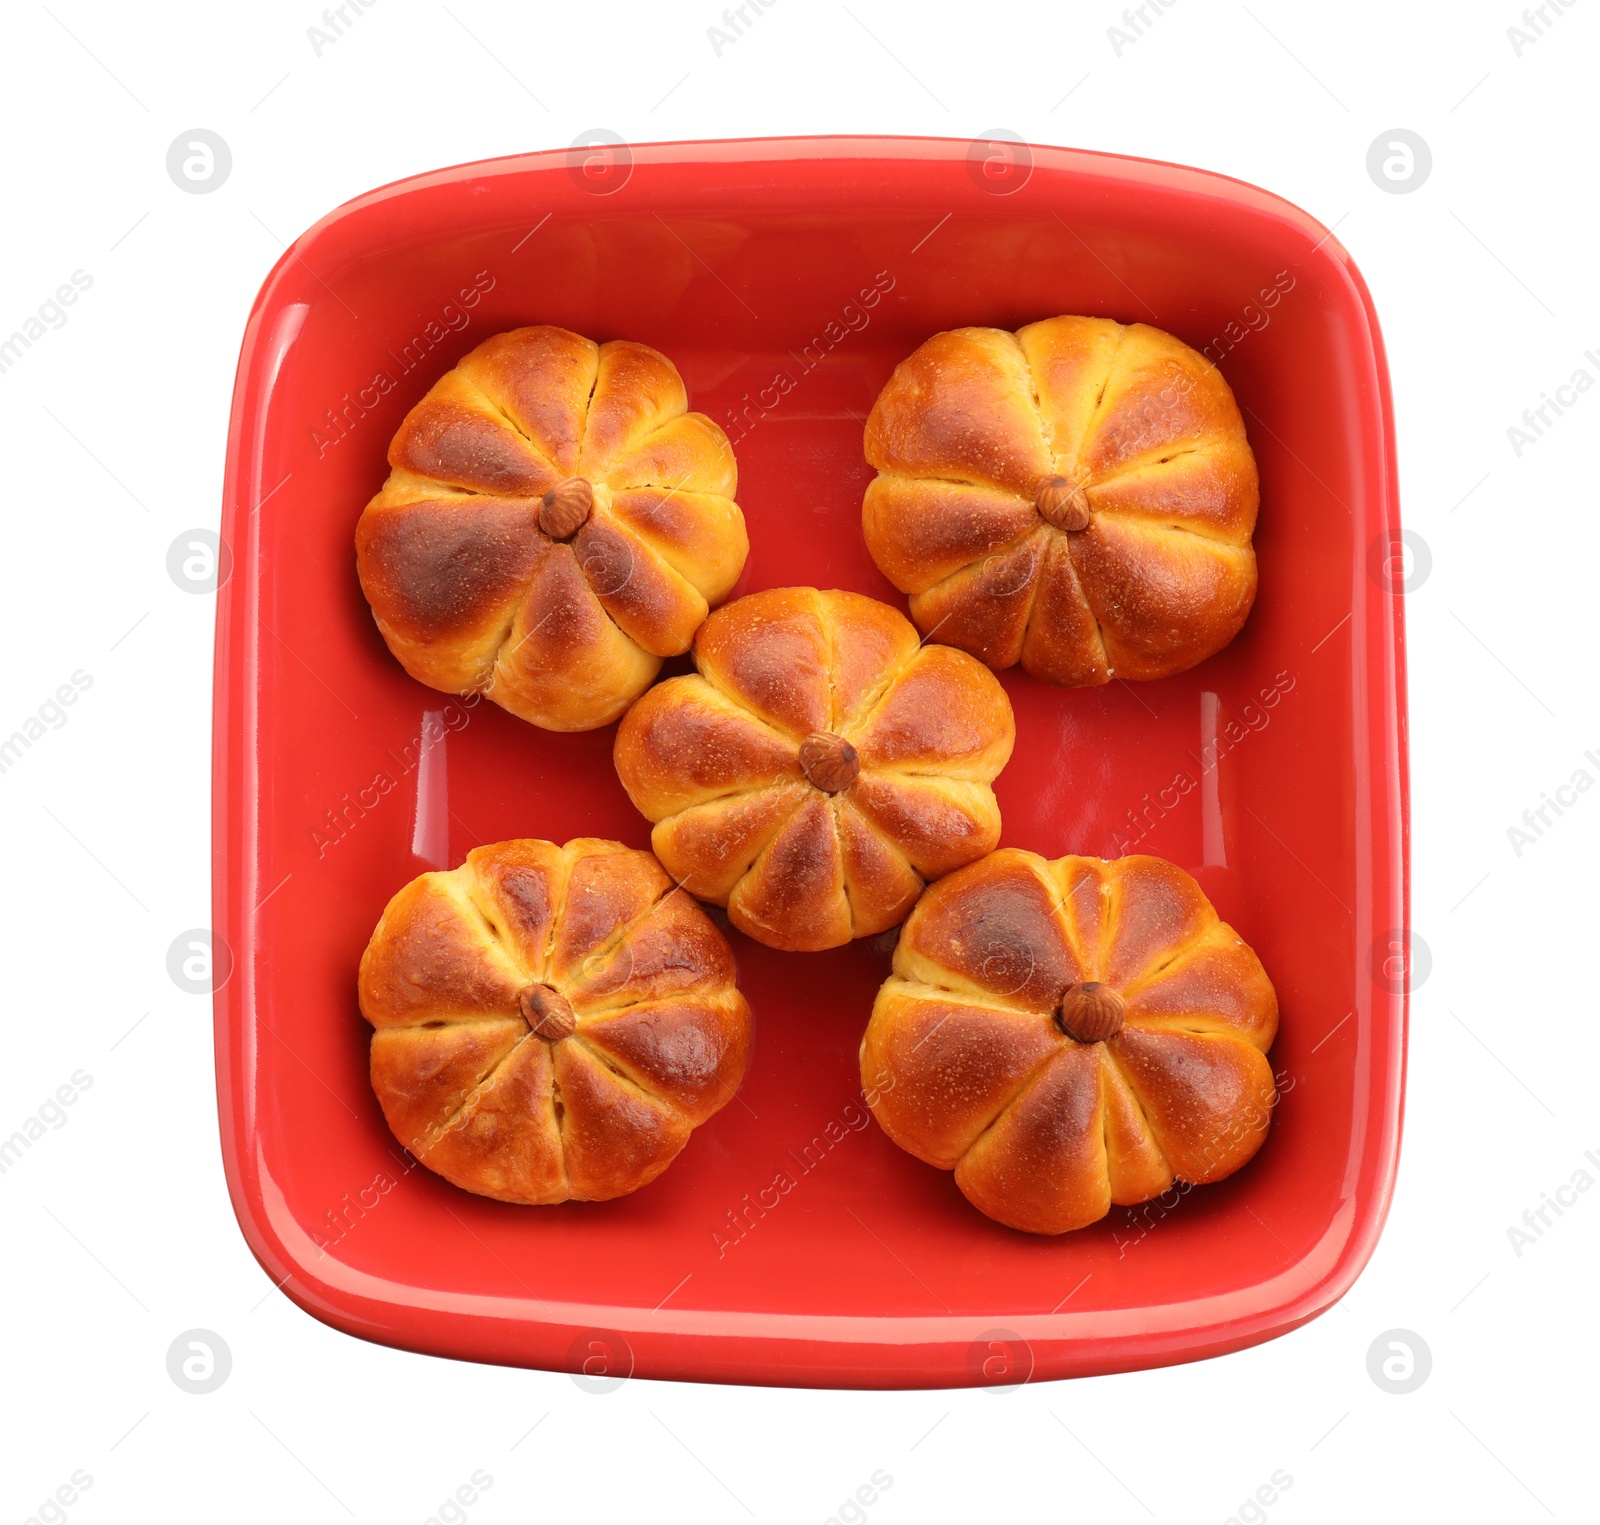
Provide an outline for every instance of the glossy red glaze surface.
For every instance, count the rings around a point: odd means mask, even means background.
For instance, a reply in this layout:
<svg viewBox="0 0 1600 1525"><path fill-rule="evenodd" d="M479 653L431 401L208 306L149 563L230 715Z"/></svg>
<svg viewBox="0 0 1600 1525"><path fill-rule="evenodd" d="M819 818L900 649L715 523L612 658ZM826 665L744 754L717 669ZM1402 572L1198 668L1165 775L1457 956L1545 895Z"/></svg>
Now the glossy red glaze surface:
<svg viewBox="0 0 1600 1525"><path fill-rule="evenodd" d="M362 1337L435 1354L556 1369L749 1383L891 1387L980 1383L1113 1371L1210 1356L1284 1333L1340 1298L1371 1254L1388 1206L1400 1138L1406 1005L1390 930L1406 925L1407 815L1401 611L1379 578L1399 529L1390 402L1381 338L1363 281L1334 237L1301 211L1255 188L1192 169L1066 150L1034 149L1031 175L990 176L962 142L819 139L635 147L631 169L545 153L450 169L383 188L340 208L300 238L267 279L247 325L233 406L222 526L235 563L219 600L215 724L215 926L234 951L234 973L214 1001L221 1133L230 1191L248 1242L272 1279L314 1316ZM1238 396L1261 467L1260 598L1240 639L1199 669L1158 683L1061 692L1010 671L1018 746L998 784L1006 845L1113 856L1125 844L1186 866L1261 956L1282 997L1282 1028L1271 1057L1285 1091L1266 1148L1239 1175L1052 1240L1007 1231L967 1206L950 1177L905 1155L863 1119L856 1049L889 953L871 941L822 955L783 955L731 934L758 1030L747 1084L656 1184L621 1201L524 1210L469 1196L412 1164L390 1136L366 1080L368 1033L354 1002L356 964L382 906L403 881L501 837L599 835L649 845L609 761L614 730L558 736L420 687L387 654L357 587L351 535L403 412L462 354L495 331L537 321L656 344L679 365L692 400L734 435L753 550L739 592L800 583L856 589L905 607L868 558L859 528L864 417L895 363L940 327L1019 324L1064 312L1154 322L1216 357ZM418 748L425 715L444 713L444 742Z"/></svg>

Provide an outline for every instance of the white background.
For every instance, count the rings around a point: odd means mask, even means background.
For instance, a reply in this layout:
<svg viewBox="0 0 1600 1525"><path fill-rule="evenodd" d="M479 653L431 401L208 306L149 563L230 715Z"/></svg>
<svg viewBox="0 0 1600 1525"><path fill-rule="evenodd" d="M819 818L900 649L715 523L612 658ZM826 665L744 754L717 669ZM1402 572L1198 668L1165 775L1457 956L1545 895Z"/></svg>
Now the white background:
<svg viewBox="0 0 1600 1525"><path fill-rule="evenodd" d="M0 780L6 973L0 1136L20 1127L78 1069L93 1082L0 1181L5 1340L0 1386L0 1522L25 1520L79 1468L94 1481L57 1519L425 1522L479 1468L493 1483L464 1514L476 1524L576 1516L823 1522L876 1470L894 1479L864 1516L878 1523L996 1518L1225 1521L1278 1471L1293 1484L1244 1520L1591 1520L1600 1189L1584 1195L1519 1255L1506 1231L1597 1154L1594 872L1600 793L1586 795L1519 856L1506 830L1597 751L1595 390L1518 456L1506 431L1581 366L1600 381L1600 310L1593 292L1596 8L1545 6L1544 38L1515 45L1516 5L1177 1L1117 53L1113 4L947 8L889 0L778 0L717 55L714 3L538 6L378 0L317 55L314 3L206 7L58 2L7 9L0 335L22 324L77 269L94 284L0 380L5 483L0 734L10 734L79 669L93 686ZM283 243L349 196L451 162L568 144L594 126L633 140L845 131L975 136L1003 126L1028 139L1192 163L1268 187L1335 227L1371 284L1393 367L1405 523L1425 541L1432 569L1408 595L1416 927L1433 959L1413 1001L1406 1134L1396 1202L1375 1259L1343 1303L1298 1333L1220 1361L1012 1392L819 1393L631 1383L597 1396L561 1376L450 1363L370 1346L320 1326L271 1289L233 1223L217 1147L208 1000L177 991L164 964L173 937L208 922L211 600L175 586L165 556L180 531L216 525L233 369L248 305ZM234 169L213 195L181 194L164 168L169 143L194 126L222 134ZM220 1333L234 1356L227 1383L198 1397L168 1379L167 1346L194 1326ZM1434 157L1426 184L1397 196L1368 178L1368 145L1396 126L1422 134ZM1421 1388L1395 1396L1368 1377L1368 1346L1395 1327L1420 1335L1434 1362Z"/></svg>

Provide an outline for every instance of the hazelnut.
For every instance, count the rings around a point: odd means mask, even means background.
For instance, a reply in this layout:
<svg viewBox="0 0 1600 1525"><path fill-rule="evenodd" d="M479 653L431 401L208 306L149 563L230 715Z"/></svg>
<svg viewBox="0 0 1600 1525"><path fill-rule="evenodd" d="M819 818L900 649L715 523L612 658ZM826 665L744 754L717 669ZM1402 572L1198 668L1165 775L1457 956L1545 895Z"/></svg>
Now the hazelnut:
<svg viewBox="0 0 1600 1525"><path fill-rule="evenodd" d="M1068 987L1063 994L1055 1019L1062 1031L1077 1042L1087 1044L1109 1040L1122 1029L1125 1011L1125 1001L1115 990L1099 982L1090 981Z"/></svg>
<svg viewBox="0 0 1600 1525"><path fill-rule="evenodd" d="M806 738L799 750L800 763L807 778L818 789L831 794L839 793L850 787L860 772L859 758L855 748L843 738L830 733L816 732Z"/></svg>
<svg viewBox="0 0 1600 1525"><path fill-rule="evenodd" d="M1078 532L1087 528L1091 519L1091 510L1084 487L1068 477L1056 475L1040 479L1035 492L1035 504L1040 515L1057 528L1069 532Z"/></svg>
<svg viewBox="0 0 1600 1525"><path fill-rule="evenodd" d="M518 1005L522 1016L529 1024L534 1034L554 1044L571 1036L576 1028L576 1020L569 1001L559 992L549 985L536 983L528 986L520 992Z"/></svg>
<svg viewBox="0 0 1600 1525"><path fill-rule="evenodd" d="M567 540L577 533L589 517L593 504L593 490L590 483L582 477L570 477L558 483L543 495L538 517L539 528L553 540Z"/></svg>

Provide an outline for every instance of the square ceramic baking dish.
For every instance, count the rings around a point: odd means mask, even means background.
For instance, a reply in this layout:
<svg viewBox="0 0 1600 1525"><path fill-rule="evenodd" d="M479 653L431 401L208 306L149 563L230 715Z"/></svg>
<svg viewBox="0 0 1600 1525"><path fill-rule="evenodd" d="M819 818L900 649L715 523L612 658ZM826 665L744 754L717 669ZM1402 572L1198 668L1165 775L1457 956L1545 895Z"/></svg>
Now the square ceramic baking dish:
<svg viewBox="0 0 1600 1525"><path fill-rule="evenodd" d="M216 663L214 917L234 964L214 1002L221 1136L231 1197L251 1250L287 1294L314 1316L360 1337L439 1355L614 1376L860 1387L984 1384L1114 1371L1199 1358L1266 1340L1315 1316L1344 1294L1373 1251L1396 1172L1403 1092L1408 831L1402 628L1391 563L1399 532L1390 400L1381 337L1364 282L1335 238L1303 212L1253 187L1192 169L1068 150L902 138L599 146L463 166L389 185L341 207L297 240L269 276L249 316L233 400L223 518L233 568L219 598ZM560 736L418 686L387 653L356 585L351 535L403 413L464 353L496 331L538 321L655 344L678 364L692 399L734 438L752 550L739 593L791 583L856 589L905 607L868 558L860 530L864 417L894 365L933 331L966 323L1012 327L1061 312L1104 315L1168 328L1218 362L1240 401L1261 469L1260 597L1244 633L1218 657L1165 682L1061 692L1010 671L1018 745L998 785L1006 842L1048 854L1153 851L1185 866L1263 958L1283 1001L1273 1061L1283 1093L1267 1147L1227 1183L1165 1197L1056 1240L1013 1233L971 1210L950 1178L893 1147L861 1107L855 1052L890 953L882 938L821 955L782 955L732 934L758 1032L747 1084L656 1184L621 1201L530 1210L473 1197L418 1168L391 1138L366 1080L368 1031L355 1006L356 963L386 899L411 876L507 836L649 838L611 768L612 730Z"/></svg>

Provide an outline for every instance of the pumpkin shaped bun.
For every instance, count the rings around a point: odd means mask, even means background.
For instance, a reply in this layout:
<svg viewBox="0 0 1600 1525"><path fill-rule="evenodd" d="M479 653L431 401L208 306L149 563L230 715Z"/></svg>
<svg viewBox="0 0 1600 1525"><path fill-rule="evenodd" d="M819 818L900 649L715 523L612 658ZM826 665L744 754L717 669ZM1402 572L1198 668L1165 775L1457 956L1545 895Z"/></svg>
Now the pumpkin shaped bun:
<svg viewBox="0 0 1600 1525"><path fill-rule="evenodd" d="M1000 669L1016 664L1052 684L1077 686L1162 677L1188 669L1231 642L1250 612L1258 580L1252 538L1259 502L1258 471L1233 394L1215 366L1172 335L1146 325L1066 315L1010 331L968 327L934 335L899 365L875 402L864 432L866 459L880 472L865 494L862 522L869 551L880 569L909 599L919 629Z"/></svg>
<svg viewBox="0 0 1600 1525"><path fill-rule="evenodd" d="M954 1173L957 1186L978 1209L1005 1225L1035 1233L1056 1234L1093 1224L1112 1207L1146 1202L1180 1181L1201 1185L1227 1177L1253 1157L1266 1138L1278 1093L1266 1054L1279 1026L1276 994L1256 955L1216 913L1194 880L1175 865L1154 857L1046 859L1006 848L933 884L906 922L860 1048L861 1075L875 1115L889 1137L917 1158Z"/></svg>
<svg viewBox="0 0 1600 1525"><path fill-rule="evenodd" d="M750 1047L750 1017L727 941L694 900L675 885L651 854L599 839L576 839L563 847L530 838L479 847L454 871L423 874L400 890L386 908L360 964L359 1008L372 1026L371 1081L393 1134L422 1164L465 1190L521 1205L610 1199L639 1189L665 1170L699 1126L731 1099L744 1074Z"/></svg>
<svg viewBox="0 0 1600 1525"><path fill-rule="evenodd" d="M667 679L641 698L619 725L614 755L620 779L638 809L653 822L652 847L668 871L696 896L727 907L732 925L771 947L801 951L826 949L886 930L903 919L928 882L992 850L1001 824L991 783L1011 755L1015 731L1010 703L996 678L975 659L948 646L923 644L899 611L860 594L789 587L743 597L712 614L694 640L695 673Z"/></svg>
<svg viewBox="0 0 1600 1525"><path fill-rule="evenodd" d="M709 608L725 598L742 571L749 543L734 495L737 473L729 440L710 418L688 411L684 384L669 359L645 345L620 340L599 344L558 327L540 326L494 335L463 358L406 416L389 449L390 476L361 516L355 536L360 583L389 649L415 679L447 693L479 692L534 725L560 731L589 730L614 721L656 676L663 658L685 652Z"/></svg>

